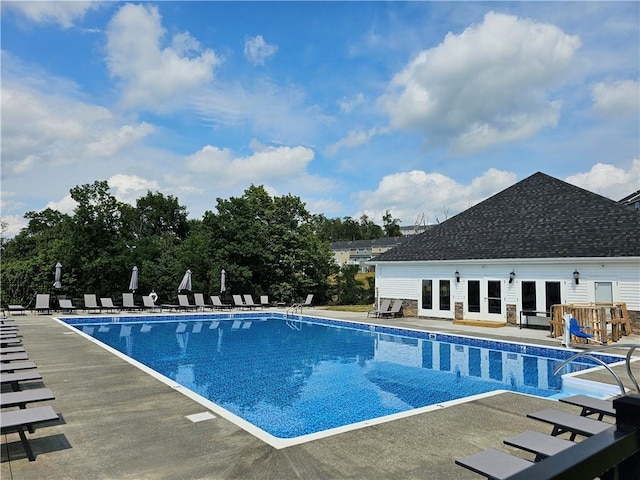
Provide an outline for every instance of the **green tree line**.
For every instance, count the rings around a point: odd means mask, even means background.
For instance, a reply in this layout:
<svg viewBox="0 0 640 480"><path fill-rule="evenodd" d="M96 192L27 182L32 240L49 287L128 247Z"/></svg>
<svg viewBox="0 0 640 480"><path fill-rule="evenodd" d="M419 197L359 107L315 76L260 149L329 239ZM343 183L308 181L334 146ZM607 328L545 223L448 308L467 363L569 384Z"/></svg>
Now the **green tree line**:
<svg viewBox="0 0 640 480"><path fill-rule="evenodd" d="M80 299L85 292L118 299L128 288L132 268L137 265L139 276L138 294L158 293L160 303L173 302L181 279L187 269L192 271L193 291L212 295L219 294L222 268L226 273L226 295L237 294L269 295L271 300L292 303L313 292L317 302L354 303L371 303L373 286L359 284L355 278L358 268L348 267L341 269L335 264L329 241L382 237L385 232L395 232L398 222L386 213L384 230L364 216L357 222L350 218L328 219L321 215L311 215L297 196L271 197L262 186L250 186L238 198L218 199L215 211L206 211L202 219L188 219L186 207L180 205L177 198L150 191L133 206L119 201L112 195L107 181L97 181L70 189L71 198L77 203L72 215L68 215L49 208L39 212L26 212L27 226L14 238L2 240L1 298L3 305L19 303L25 306L33 305L36 293L54 293ZM62 289L53 289L55 264L62 263Z"/></svg>

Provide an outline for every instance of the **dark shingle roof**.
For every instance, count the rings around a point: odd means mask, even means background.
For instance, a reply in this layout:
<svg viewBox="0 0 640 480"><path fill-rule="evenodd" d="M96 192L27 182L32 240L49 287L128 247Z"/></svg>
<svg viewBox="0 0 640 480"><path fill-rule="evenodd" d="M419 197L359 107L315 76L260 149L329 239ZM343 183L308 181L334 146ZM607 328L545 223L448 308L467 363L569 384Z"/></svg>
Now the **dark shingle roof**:
<svg viewBox="0 0 640 480"><path fill-rule="evenodd" d="M538 172L438 225L430 227L425 233L411 237L407 242L374 258L373 261L401 261L524 258L599 257L617 257L640 256L640 212L614 201Z"/></svg>

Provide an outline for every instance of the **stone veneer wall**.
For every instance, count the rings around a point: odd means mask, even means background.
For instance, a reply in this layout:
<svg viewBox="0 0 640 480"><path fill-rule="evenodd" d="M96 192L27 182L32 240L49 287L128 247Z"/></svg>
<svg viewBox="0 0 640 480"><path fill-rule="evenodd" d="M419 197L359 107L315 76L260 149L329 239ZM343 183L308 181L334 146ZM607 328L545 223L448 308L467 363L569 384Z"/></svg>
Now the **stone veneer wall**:
<svg viewBox="0 0 640 480"><path fill-rule="evenodd" d="M464 307L463 302L455 302L454 311L454 319L457 320L463 320L464 318Z"/></svg>
<svg viewBox="0 0 640 480"><path fill-rule="evenodd" d="M507 324L514 325L518 324L517 323L517 310L516 305L511 304L507 304L506 306L507 310Z"/></svg>

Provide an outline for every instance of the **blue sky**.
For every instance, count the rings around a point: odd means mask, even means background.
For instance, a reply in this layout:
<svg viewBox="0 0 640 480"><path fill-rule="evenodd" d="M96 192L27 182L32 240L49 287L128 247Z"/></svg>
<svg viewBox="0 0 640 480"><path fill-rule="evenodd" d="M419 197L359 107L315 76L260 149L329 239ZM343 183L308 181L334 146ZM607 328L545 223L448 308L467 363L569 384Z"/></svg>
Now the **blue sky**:
<svg viewBox="0 0 640 480"><path fill-rule="evenodd" d="M331 218L366 214L379 225L387 209L406 226L423 217L429 223L450 217L539 170L615 200L640 189L640 2L155 2L2 2L1 22L2 138L2 217L8 237L25 225L24 212L51 207L70 214L74 207L69 188L107 179L116 198L131 203L150 190L176 196L194 219L215 208L217 198L239 197L250 184L263 185L273 195L298 195L311 211Z"/></svg>

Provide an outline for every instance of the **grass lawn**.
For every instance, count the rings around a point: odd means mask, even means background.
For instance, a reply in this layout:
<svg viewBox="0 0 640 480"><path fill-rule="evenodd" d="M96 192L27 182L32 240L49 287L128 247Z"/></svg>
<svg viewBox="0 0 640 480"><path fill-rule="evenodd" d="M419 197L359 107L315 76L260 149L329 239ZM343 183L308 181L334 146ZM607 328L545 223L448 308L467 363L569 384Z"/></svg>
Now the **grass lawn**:
<svg viewBox="0 0 640 480"><path fill-rule="evenodd" d="M373 309L373 305L369 304L365 305L334 305L317 307L315 308L326 310L338 311L355 312L367 312Z"/></svg>

